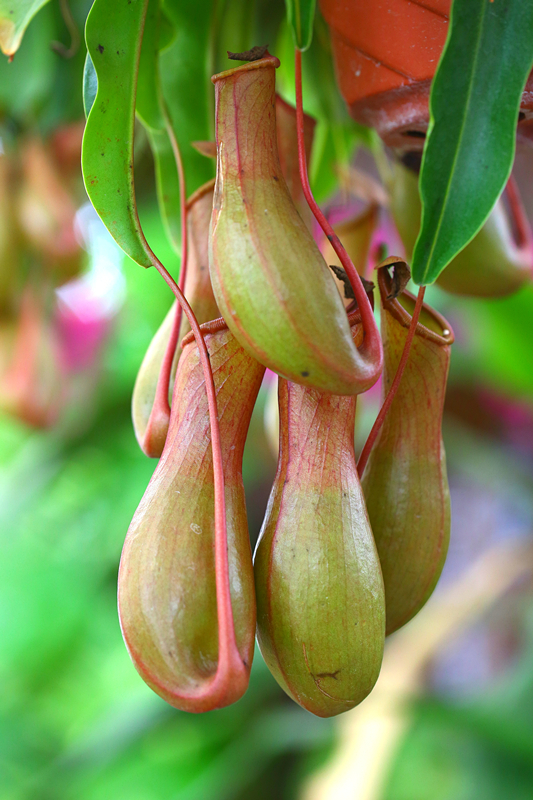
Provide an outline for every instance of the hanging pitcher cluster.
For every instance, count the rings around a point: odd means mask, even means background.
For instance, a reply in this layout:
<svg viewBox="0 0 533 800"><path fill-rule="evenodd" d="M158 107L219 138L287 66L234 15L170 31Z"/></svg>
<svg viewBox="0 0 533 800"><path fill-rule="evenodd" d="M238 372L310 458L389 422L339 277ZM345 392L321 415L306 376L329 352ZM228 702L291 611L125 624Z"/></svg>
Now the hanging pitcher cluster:
<svg viewBox="0 0 533 800"><path fill-rule="evenodd" d="M296 701L318 716L331 716L352 708L369 694L380 672L385 636L409 621L428 599L440 575L448 546L450 512L441 421L453 333L445 319L424 304L401 383L370 453L364 472L359 477L354 452L354 430L357 395L371 388L382 374L384 395L395 376L414 312L414 298L404 291L397 295L386 267L377 272L382 327L380 338L368 299L345 305L333 276L307 226L309 213L298 177L295 112L275 96L276 58L268 56L215 76L217 177L188 200L189 260L185 294L201 325L215 386L224 487L225 527L219 525L212 437L205 380L197 345L184 322L172 341L174 307L149 347L135 386L133 408L135 430L144 452L161 458L127 533L119 573L119 610L124 639L137 670L154 691L176 707L198 713L235 702L246 691L256 634L263 657L279 684ZM249 423L266 366L279 375L279 459L274 483L254 558L250 549L242 476L242 457ZM153 413L164 363L167 377L162 389L170 403L170 415ZM313 124L307 120L305 130L309 146Z"/></svg>

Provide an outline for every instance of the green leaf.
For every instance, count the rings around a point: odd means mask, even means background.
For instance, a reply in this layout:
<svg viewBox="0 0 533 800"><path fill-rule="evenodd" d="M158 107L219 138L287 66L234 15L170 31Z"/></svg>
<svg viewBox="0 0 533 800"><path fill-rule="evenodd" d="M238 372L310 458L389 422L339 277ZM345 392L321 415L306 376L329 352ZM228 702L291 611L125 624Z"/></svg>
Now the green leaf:
<svg viewBox="0 0 533 800"><path fill-rule="evenodd" d="M165 127L165 122L161 108L161 97L158 60L159 50L160 13L158 0L149 0L145 23L138 73L136 104L137 114L145 126L152 129L160 130Z"/></svg>
<svg viewBox="0 0 533 800"><path fill-rule="evenodd" d="M214 0L199 0L185 4L180 0L163 0L163 10L176 32L175 38L165 50L160 52L160 71L162 92L172 127L181 151L187 182L187 190L189 194L214 176L214 163L200 154L192 147L191 142L215 138L210 124L214 105L214 93L208 56L212 35L211 25L215 6ZM228 62L227 68L232 67L232 62Z"/></svg>
<svg viewBox="0 0 533 800"><path fill-rule="evenodd" d="M157 191L160 211L167 235L175 251L179 253L181 248L180 191L177 168L170 138L167 129L166 116L180 147L189 189L211 177L212 165L189 145L192 139L209 139L208 101L213 102L213 89L206 65L206 54L209 42L213 5L212 0L197 0L194 10L189 6L185 15L181 0L169 0L162 11L156 0L150 0L147 14L139 67L137 95L137 114L146 129L155 161ZM162 93L162 80L165 86L165 99Z"/></svg>
<svg viewBox="0 0 533 800"><path fill-rule="evenodd" d="M12 64L7 59L0 57L0 116L8 116L24 126L35 124L35 118L43 106L49 107L50 101L50 92L55 83L57 55L50 49L50 41L56 37L53 10L52 6L48 6L39 15L38 24L31 25Z"/></svg>
<svg viewBox="0 0 533 800"><path fill-rule="evenodd" d="M168 42L167 47L174 40L175 32L169 20L163 16L156 0L150 0L147 14L139 67L139 73L137 95L137 114L146 129L155 163L157 193L160 211L167 235L175 251L180 252L181 226L180 190L176 163L169 135L167 131L162 101L159 60L159 55L162 34Z"/></svg>
<svg viewBox="0 0 533 800"><path fill-rule="evenodd" d="M166 130L155 130L147 128L148 137L154 158L156 174L156 185L160 212L165 228L166 233L176 253L180 254L181 236L181 215L179 183L176 164L171 142Z"/></svg>
<svg viewBox="0 0 533 800"><path fill-rule="evenodd" d="M478 232L490 213L509 176L514 156L516 126L522 92L533 61L533 3L516 0L454 0L447 42L434 79L430 99L430 123L420 178L420 189L423 206L422 224L413 255L412 272L414 281L420 285L432 283L450 262Z"/></svg>
<svg viewBox="0 0 533 800"><path fill-rule="evenodd" d="M83 101L86 119L88 117L94 103L96 97L98 85L98 81L95 69L89 52L87 52L84 68L83 81Z"/></svg>
<svg viewBox="0 0 533 800"><path fill-rule="evenodd" d="M18 49L20 45L26 29L35 15L49 0L0 0L0 47L4 54L11 57Z"/></svg>
<svg viewBox="0 0 533 800"><path fill-rule="evenodd" d="M86 190L95 209L114 238L127 255L142 266L149 267L152 262L151 253L141 229L135 203L133 161L134 117L138 67L148 0L116 0L111 4L106 0L96 0L87 19L86 30L87 47L95 69L98 81L98 90L86 124L82 152L82 165Z"/></svg>
<svg viewBox="0 0 533 800"><path fill-rule="evenodd" d="M174 40L176 35L175 29L172 23L164 13L160 9L159 34L159 49L163 50L170 46Z"/></svg>
<svg viewBox="0 0 533 800"><path fill-rule="evenodd" d="M315 14L316 0L285 0L287 13L287 17L292 33L295 45L299 50L304 51L310 46L313 36L313 26Z"/></svg>

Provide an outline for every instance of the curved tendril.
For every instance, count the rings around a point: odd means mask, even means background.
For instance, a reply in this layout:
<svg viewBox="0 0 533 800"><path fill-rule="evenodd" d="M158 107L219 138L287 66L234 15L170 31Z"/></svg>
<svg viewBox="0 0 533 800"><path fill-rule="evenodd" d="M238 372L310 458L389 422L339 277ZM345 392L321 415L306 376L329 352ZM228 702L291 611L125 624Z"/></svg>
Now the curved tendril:
<svg viewBox="0 0 533 800"><path fill-rule="evenodd" d="M401 379L406 366L411 348L423 303L425 292L425 286L420 286L405 343L395 376L388 392L361 453L357 466L360 478L362 476L371 451L400 384Z"/></svg>
<svg viewBox="0 0 533 800"><path fill-rule="evenodd" d="M370 303L358 273L333 228L327 220L313 197L308 179L304 137L304 119L302 94L301 51L295 48L295 80L298 150L301 183L306 200L311 210L335 251L348 277L361 312L361 316L365 335L360 351L367 356L369 362L375 364L376 380L382 370L383 360L382 343Z"/></svg>
<svg viewBox="0 0 533 800"><path fill-rule="evenodd" d="M188 262L188 240L187 217L186 184L184 169L180 149L172 126L170 120L166 106L163 103L163 114L165 122L165 126L171 145L178 174L178 178L180 195L180 214L181 236L181 264L178 285L183 294L185 285ZM176 344L181 325L182 313L182 305L178 303L174 328L177 329L176 334Z"/></svg>
<svg viewBox="0 0 533 800"><path fill-rule="evenodd" d="M177 345L182 318L182 305L177 302L171 333L167 345L158 378L153 406L148 420L147 431L162 417L170 418L170 411L169 395L173 361ZM181 262L178 286L183 294L185 285L188 262L188 240L186 190L186 181L180 149L165 106L161 97L161 102L166 131L172 148L178 175L180 198L181 248Z"/></svg>

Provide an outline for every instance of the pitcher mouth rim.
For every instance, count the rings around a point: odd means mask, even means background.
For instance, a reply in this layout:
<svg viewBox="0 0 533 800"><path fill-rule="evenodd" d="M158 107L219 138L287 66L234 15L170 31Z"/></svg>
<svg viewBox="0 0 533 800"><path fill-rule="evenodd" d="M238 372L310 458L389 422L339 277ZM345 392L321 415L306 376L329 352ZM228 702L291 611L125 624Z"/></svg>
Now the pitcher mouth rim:
<svg viewBox="0 0 533 800"><path fill-rule="evenodd" d="M441 346L448 346L454 343L455 337L452 327L443 315L424 302L423 310L434 319L444 332L439 334L418 321L416 328L416 335L420 337L433 342ZM378 284L383 308L391 313L396 320L405 328L409 328L412 316L403 306L397 298L388 300L386 296L390 293L391 285L391 279L386 269L379 269L378 274ZM401 292L415 304L417 298L409 291Z"/></svg>
<svg viewBox="0 0 533 800"><path fill-rule="evenodd" d="M245 63L241 65L216 74L211 77L212 84L215 84L219 81L243 72L267 67L276 69L280 66L280 62L278 58L272 55L269 55L257 60Z"/></svg>

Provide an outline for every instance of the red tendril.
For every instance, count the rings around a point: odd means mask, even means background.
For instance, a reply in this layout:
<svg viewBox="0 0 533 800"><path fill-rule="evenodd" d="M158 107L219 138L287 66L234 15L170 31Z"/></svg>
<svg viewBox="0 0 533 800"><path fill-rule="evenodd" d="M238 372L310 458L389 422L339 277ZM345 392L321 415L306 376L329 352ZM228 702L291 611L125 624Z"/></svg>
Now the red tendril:
<svg viewBox="0 0 533 800"><path fill-rule="evenodd" d="M360 310L365 337L359 352L375 367L376 381L382 370L383 356L381 339L369 300L358 273L333 228L327 220L313 197L308 180L304 135L304 118L302 94L301 50L295 49L295 82L298 150L300 177L305 198L313 214L330 242L347 274Z"/></svg>
<svg viewBox="0 0 533 800"><path fill-rule="evenodd" d="M169 394L173 360L177 345L182 318L182 306L177 303L172 327L158 378L154 401L147 426L147 433L153 425L162 416L170 417ZM165 112L165 127L171 143L178 175L180 199L181 241L181 265L178 286L183 294L185 284L188 262L188 242L187 219L186 184L182 159L178 144L167 114Z"/></svg>

